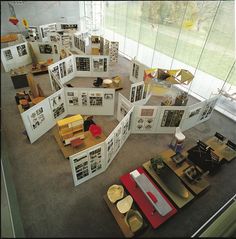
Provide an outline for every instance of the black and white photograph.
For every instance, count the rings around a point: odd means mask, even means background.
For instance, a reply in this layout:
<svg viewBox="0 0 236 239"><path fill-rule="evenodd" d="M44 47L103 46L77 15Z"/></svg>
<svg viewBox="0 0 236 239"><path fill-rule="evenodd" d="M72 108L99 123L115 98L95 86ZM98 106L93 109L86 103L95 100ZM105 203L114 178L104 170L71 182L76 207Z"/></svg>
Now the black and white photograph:
<svg viewBox="0 0 236 239"><path fill-rule="evenodd" d="M104 99L112 100L113 98L113 94L105 93L104 94Z"/></svg>
<svg viewBox="0 0 236 239"><path fill-rule="evenodd" d="M106 39L105 39L104 52L103 50L104 55L109 55L109 53L110 41Z"/></svg>
<svg viewBox="0 0 236 239"><path fill-rule="evenodd" d="M104 58L93 58L93 70L96 72L103 72L104 70Z"/></svg>
<svg viewBox="0 0 236 239"><path fill-rule="evenodd" d="M57 45L54 45L54 53L57 54L58 54L58 52Z"/></svg>
<svg viewBox="0 0 236 239"><path fill-rule="evenodd" d="M103 104L103 97L101 96L90 96L92 95L89 96L90 106L102 106Z"/></svg>
<svg viewBox="0 0 236 239"><path fill-rule="evenodd" d="M121 101L120 106L120 113L122 116L122 118L125 117L129 110L129 106L123 101Z"/></svg>
<svg viewBox="0 0 236 239"><path fill-rule="evenodd" d="M198 115L201 109L202 108L197 108L199 109L195 109L191 111L190 110L189 118L194 117L192 116Z"/></svg>
<svg viewBox="0 0 236 239"><path fill-rule="evenodd" d="M60 68L61 79L62 78L66 76L66 69L65 62L63 62L59 64Z"/></svg>
<svg viewBox="0 0 236 239"><path fill-rule="evenodd" d="M17 46L17 51L19 56L23 56L28 54L27 53L26 47L23 43L23 45Z"/></svg>
<svg viewBox="0 0 236 239"><path fill-rule="evenodd" d="M57 66L54 66L52 70L52 72L58 80L60 79L59 68L58 64Z"/></svg>
<svg viewBox="0 0 236 239"><path fill-rule="evenodd" d="M80 50L85 53L85 41L81 39L79 40L80 42Z"/></svg>
<svg viewBox="0 0 236 239"><path fill-rule="evenodd" d="M51 78L53 87L55 90L56 91L60 90L62 88L60 86L55 79L54 74L51 74Z"/></svg>
<svg viewBox="0 0 236 239"><path fill-rule="evenodd" d="M75 171L77 180L81 180L83 178L88 176L89 174L88 162L88 158L87 154L82 154L84 155L81 155L77 158L73 160L74 164Z"/></svg>
<svg viewBox="0 0 236 239"><path fill-rule="evenodd" d="M78 94L79 93L74 91L72 92L67 92L67 94L68 104L72 106L75 105L79 105Z"/></svg>
<svg viewBox="0 0 236 239"><path fill-rule="evenodd" d="M111 160L113 155L114 147L114 140L113 135L107 142L107 154L108 156L107 161L107 165Z"/></svg>
<svg viewBox="0 0 236 239"><path fill-rule="evenodd" d="M136 88L135 102L136 101L142 100L143 86L144 85L138 85Z"/></svg>
<svg viewBox="0 0 236 239"><path fill-rule="evenodd" d="M10 49L6 50L5 49L4 53L6 60L10 60L14 58L13 57Z"/></svg>
<svg viewBox="0 0 236 239"><path fill-rule="evenodd" d="M132 87L131 92L130 101L133 102L134 102L135 97L135 93L136 87L134 87L136 86Z"/></svg>
<svg viewBox="0 0 236 239"><path fill-rule="evenodd" d="M59 116L65 112L65 108L64 103L62 97L62 95L60 94L58 94L56 95L50 99L50 106L53 112L54 119L58 118Z"/></svg>
<svg viewBox="0 0 236 239"><path fill-rule="evenodd" d="M118 150L121 146L121 133L122 129L120 125L119 128L115 131L114 136L114 152L117 152Z"/></svg>
<svg viewBox="0 0 236 239"><path fill-rule="evenodd" d="M45 117L43 113L43 109L44 108L40 107L29 116L28 117L28 118L30 122L31 127L34 131L39 126L45 121Z"/></svg>
<svg viewBox="0 0 236 239"><path fill-rule="evenodd" d="M132 76L136 78L137 79L138 79L139 71L139 65L138 65L134 63L133 62Z"/></svg>
<svg viewBox="0 0 236 239"><path fill-rule="evenodd" d="M77 71L90 71L90 58L88 57L76 57L76 65Z"/></svg>
<svg viewBox="0 0 236 239"><path fill-rule="evenodd" d="M39 50L41 54L52 54L52 46L48 44L39 44Z"/></svg>
<svg viewBox="0 0 236 239"><path fill-rule="evenodd" d="M161 124L161 127L178 127L182 119L183 113L184 115L184 110L165 110L163 116Z"/></svg>
<svg viewBox="0 0 236 239"><path fill-rule="evenodd" d="M67 63L67 70L68 74L73 73L73 63L71 58Z"/></svg>
<svg viewBox="0 0 236 239"><path fill-rule="evenodd" d="M119 42L115 42L111 41L110 43L110 47L109 51L110 61L111 63L116 62L118 62L118 54Z"/></svg>
<svg viewBox="0 0 236 239"><path fill-rule="evenodd" d="M97 171L102 169L102 151L100 146L99 148L97 148L89 152L90 160L90 162L91 172L94 173Z"/></svg>
<svg viewBox="0 0 236 239"><path fill-rule="evenodd" d="M146 116L153 117L154 115L154 110L156 109L152 108L143 108L142 107L140 116Z"/></svg>
<svg viewBox="0 0 236 239"><path fill-rule="evenodd" d="M87 92L81 92L82 106L87 106L88 102L87 96Z"/></svg>
<svg viewBox="0 0 236 239"><path fill-rule="evenodd" d="M104 38L100 36L100 55L103 55L104 53Z"/></svg>
<svg viewBox="0 0 236 239"><path fill-rule="evenodd" d="M100 43L100 39L99 36L91 36L91 42L92 44L96 44Z"/></svg>

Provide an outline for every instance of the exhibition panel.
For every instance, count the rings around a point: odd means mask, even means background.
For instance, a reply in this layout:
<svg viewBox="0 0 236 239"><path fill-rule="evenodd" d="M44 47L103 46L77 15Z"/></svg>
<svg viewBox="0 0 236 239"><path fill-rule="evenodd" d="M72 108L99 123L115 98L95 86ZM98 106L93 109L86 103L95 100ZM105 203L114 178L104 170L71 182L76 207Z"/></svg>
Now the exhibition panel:
<svg viewBox="0 0 236 239"><path fill-rule="evenodd" d="M133 106L131 102L120 93L119 92L118 99L117 109L117 113L116 117L119 122L125 117L128 112L132 107Z"/></svg>
<svg viewBox="0 0 236 239"><path fill-rule="evenodd" d="M146 66L145 65L138 61L134 58L133 60L132 58L130 71L129 78L130 76L129 80L133 83L136 83L144 80L145 73L145 69L150 68Z"/></svg>

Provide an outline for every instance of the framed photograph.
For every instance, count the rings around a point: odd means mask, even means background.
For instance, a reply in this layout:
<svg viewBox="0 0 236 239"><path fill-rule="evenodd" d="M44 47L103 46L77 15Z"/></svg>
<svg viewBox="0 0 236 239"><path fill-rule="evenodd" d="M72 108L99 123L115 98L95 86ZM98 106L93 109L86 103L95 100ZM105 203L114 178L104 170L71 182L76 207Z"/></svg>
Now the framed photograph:
<svg viewBox="0 0 236 239"><path fill-rule="evenodd" d="M21 46L17 46L17 50L18 54L20 57L26 55L27 55L27 53L26 46L24 45L19 45Z"/></svg>
<svg viewBox="0 0 236 239"><path fill-rule="evenodd" d="M107 99L112 100L113 98L113 94L111 94L105 93L104 95L104 99Z"/></svg>
<svg viewBox="0 0 236 239"><path fill-rule="evenodd" d="M9 50L5 50L4 53L6 60L10 60L14 58L13 57L10 49Z"/></svg>

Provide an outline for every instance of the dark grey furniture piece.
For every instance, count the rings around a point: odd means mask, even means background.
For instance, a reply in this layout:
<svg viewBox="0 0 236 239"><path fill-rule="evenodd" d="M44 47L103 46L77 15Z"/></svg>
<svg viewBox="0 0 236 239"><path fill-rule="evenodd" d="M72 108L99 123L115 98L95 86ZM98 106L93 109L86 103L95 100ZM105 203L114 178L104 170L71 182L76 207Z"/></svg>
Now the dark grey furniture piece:
<svg viewBox="0 0 236 239"><path fill-rule="evenodd" d="M12 82L15 89L22 88L30 86L28 85L27 74L18 74L16 75L11 75Z"/></svg>

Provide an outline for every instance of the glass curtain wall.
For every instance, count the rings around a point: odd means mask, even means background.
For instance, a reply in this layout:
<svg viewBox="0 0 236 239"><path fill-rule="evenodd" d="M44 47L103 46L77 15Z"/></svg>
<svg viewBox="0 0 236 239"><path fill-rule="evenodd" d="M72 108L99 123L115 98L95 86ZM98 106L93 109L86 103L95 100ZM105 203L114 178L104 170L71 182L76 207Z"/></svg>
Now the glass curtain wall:
<svg viewBox="0 0 236 239"><path fill-rule="evenodd" d="M236 88L235 65L235 5L234 1L116 1L108 1L104 3L104 17L106 37L120 42L120 52L131 58L135 57L141 62L149 67L155 67L169 69L178 69L182 68L191 71L195 76L192 83L182 88L202 100L207 99L218 93L229 92L229 95L224 94L218 102L218 108L222 109L236 119Z"/></svg>

